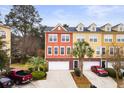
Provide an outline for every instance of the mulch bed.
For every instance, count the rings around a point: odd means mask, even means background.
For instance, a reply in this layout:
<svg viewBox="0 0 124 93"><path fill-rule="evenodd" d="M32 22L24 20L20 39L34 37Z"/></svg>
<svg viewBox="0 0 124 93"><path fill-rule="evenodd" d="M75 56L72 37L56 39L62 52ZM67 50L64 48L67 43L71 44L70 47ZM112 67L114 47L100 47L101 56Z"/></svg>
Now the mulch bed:
<svg viewBox="0 0 124 93"><path fill-rule="evenodd" d="M76 76L73 71L72 73L71 71L71 74L78 88L89 88L91 83L90 82L84 75L79 77L80 76Z"/></svg>

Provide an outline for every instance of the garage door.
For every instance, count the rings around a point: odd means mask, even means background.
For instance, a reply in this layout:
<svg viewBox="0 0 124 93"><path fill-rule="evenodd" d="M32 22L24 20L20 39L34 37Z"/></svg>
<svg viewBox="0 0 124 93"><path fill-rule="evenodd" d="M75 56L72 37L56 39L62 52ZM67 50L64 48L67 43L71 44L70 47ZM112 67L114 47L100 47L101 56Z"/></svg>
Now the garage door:
<svg viewBox="0 0 124 93"><path fill-rule="evenodd" d="M100 62L96 61L91 62L87 61L85 61L84 64L84 68L82 69L86 70L90 70L91 66L96 65L100 65Z"/></svg>
<svg viewBox="0 0 124 93"><path fill-rule="evenodd" d="M54 62L56 61L50 61L49 64L49 70L69 70L69 61L63 61L65 62L60 61Z"/></svg>

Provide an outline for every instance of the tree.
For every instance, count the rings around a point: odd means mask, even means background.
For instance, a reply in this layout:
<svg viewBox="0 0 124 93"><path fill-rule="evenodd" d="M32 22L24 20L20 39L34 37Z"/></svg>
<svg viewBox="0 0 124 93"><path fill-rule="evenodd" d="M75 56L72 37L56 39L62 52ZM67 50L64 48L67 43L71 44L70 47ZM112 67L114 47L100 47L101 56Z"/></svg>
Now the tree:
<svg viewBox="0 0 124 93"><path fill-rule="evenodd" d="M6 43L2 41L0 37L0 69L2 73L3 69L4 69L8 68L9 64L9 58L7 54L7 50L3 49L3 44L4 44Z"/></svg>
<svg viewBox="0 0 124 93"><path fill-rule="evenodd" d="M120 70L122 66L122 61L124 61L124 54L123 47L119 47L115 45L113 45L114 51L114 52L113 56L110 56L110 62L112 62L112 65L116 73L116 75L117 87L119 87L119 77L121 72L120 71Z"/></svg>
<svg viewBox="0 0 124 93"><path fill-rule="evenodd" d="M43 58L39 57L31 57L33 58L29 59L29 63L31 63L33 67L35 67L36 72L37 71L40 71L40 67L44 65L46 62Z"/></svg>
<svg viewBox="0 0 124 93"><path fill-rule="evenodd" d="M21 37L17 45L18 45L18 49L21 53L23 55L22 58L24 58L28 55L32 55L33 52L33 55L37 53L34 53L40 48L42 44L40 44L41 40L43 40L44 32L43 32L45 28L45 27L41 25L42 18L40 18L40 16L36 10L34 6L30 5L14 5L12 9L11 10L8 15L6 15L5 19L6 25L8 25L13 28L13 33L17 36ZM13 37L12 40L14 39ZM14 49L13 47L12 49Z"/></svg>
<svg viewBox="0 0 124 93"><path fill-rule="evenodd" d="M85 56L90 57L92 57L94 52L94 50L90 47L89 43L88 43L84 41L80 41L75 43L74 42L74 47L72 51L72 55L77 58L79 58L80 65L80 69L83 75L83 60Z"/></svg>

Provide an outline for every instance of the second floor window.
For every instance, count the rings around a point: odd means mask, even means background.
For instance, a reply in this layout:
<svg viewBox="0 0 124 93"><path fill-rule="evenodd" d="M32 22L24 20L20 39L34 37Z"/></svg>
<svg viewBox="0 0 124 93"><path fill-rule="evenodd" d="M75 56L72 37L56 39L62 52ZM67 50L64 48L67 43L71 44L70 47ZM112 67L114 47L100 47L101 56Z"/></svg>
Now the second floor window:
<svg viewBox="0 0 124 93"><path fill-rule="evenodd" d="M67 50L67 55L71 53L71 48L69 47L67 47L66 52Z"/></svg>
<svg viewBox="0 0 124 93"><path fill-rule="evenodd" d="M62 34L61 37L61 41L64 42L69 42L70 40L70 35L68 34Z"/></svg>
<svg viewBox="0 0 124 93"><path fill-rule="evenodd" d="M109 54L112 55L114 54L114 49L115 48L111 47L109 49Z"/></svg>
<svg viewBox="0 0 124 93"><path fill-rule="evenodd" d="M58 53L58 47L54 47L54 54L57 55Z"/></svg>
<svg viewBox="0 0 124 93"><path fill-rule="evenodd" d="M52 53L52 47L48 47L48 55L51 55Z"/></svg>
<svg viewBox="0 0 124 93"><path fill-rule="evenodd" d="M49 42L57 42L57 34L49 34L48 36Z"/></svg>
<svg viewBox="0 0 124 93"><path fill-rule="evenodd" d="M96 54L99 55L100 55L100 47L96 47Z"/></svg>
<svg viewBox="0 0 124 93"><path fill-rule="evenodd" d="M65 54L65 50L64 47L60 47L60 54L63 55Z"/></svg>
<svg viewBox="0 0 124 93"><path fill-rule="evenodd" d="M102 48L102 55L105 55L105 48Z"/></svg>

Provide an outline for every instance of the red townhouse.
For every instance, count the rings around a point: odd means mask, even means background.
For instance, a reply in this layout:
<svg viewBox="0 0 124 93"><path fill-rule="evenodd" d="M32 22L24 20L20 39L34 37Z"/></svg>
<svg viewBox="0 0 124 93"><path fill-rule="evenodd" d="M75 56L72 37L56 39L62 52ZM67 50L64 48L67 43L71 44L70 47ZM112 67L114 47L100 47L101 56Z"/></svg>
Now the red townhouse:
<svg viewBox="0 0 124 93"><path fill-rule="evenodd" d="M72 62L73 64L73 60L71 54L70 56L72 45L73 47L73 33L70 31L68 31L72 29L73 28L69 29L64 28L61 24L59 24L54 27L47 27L45 31L45 58L48 62L49 71L50 70L54 70L58 69L59 70L63 69L67 70L72 69L73 65Z"/></svg>

